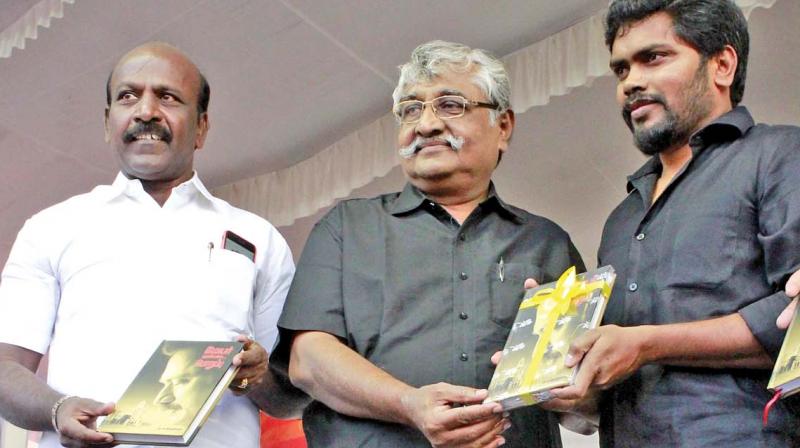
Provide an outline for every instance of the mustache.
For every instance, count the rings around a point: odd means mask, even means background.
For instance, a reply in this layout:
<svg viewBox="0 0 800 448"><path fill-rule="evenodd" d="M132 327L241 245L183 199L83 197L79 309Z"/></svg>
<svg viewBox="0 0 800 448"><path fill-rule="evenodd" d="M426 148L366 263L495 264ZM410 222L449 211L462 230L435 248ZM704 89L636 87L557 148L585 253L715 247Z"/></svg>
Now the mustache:
<svg viewBox="0 0 800 448"><path fill-rule="evenodd" d="M458 151L463 147L464 141L464 137L455 137L451 135L445 135L447 136L433 137L425 137L417 136L414 141L407 146L403 147L398 150L399 155L404 158L409 158L416 154L425 144L432 143L446 142L454 151Z"/></svg>
<svg viewBox="0 0 800 448"><path fill-rule="evenodd" d="M668 110L668 107L666 103L666 99L660 94L645 94L640 93L636 94L633 94L627 98L622 108L621 113L623 120L631 131L634 129L631 117L633 105L637 102L641 101L645 101L653 103L661 104L664 108Z"/></svg>
<svg viewBox="0 0 800 448"><path fill-rule="evenodd" d="M166 143L170 143L172 139L172 135L169 129L153 121L146 122L137 122L132 126L126 130L122 136L123 143L130 143L136 140L138 136L147 135L154 135Z"/></svg>

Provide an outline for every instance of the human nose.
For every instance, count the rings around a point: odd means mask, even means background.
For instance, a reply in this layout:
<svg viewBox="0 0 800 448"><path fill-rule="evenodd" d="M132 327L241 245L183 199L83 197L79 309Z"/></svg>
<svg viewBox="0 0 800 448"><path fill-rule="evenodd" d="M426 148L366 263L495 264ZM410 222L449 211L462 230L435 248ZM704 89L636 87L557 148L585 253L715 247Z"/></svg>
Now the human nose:
<svg viewBox="0 0 800 448"><path fill-rule="evenodd" d="M620 83L623 94L627 97L636 92L642 91L646 89L646 80L642 71L633 64L628 70L628 72L624 79Z"/></svg>
<svg viewBox="0 0 800 448"><path fill-rule="evenodd" d="M142 122L157 121L162 119L158 100L155 95L149 94L144 94L137 104L136 113L134 118Z"/></svg>
<svg viewBox="0 0 800 448"><path fill-rule="evenodd" d="M444 122L436 113L433 104L429 103L424 103L420 118L416 125L416 132L421 135L429 135L441 132L444 128Z"/></svg>
<svg viewBox="0 0 800 448"><path fill-rule="evenodd" d="M169 404L176 400L173 391L172 383L168 381L161 389L154 400L154 404Z"/></svg>

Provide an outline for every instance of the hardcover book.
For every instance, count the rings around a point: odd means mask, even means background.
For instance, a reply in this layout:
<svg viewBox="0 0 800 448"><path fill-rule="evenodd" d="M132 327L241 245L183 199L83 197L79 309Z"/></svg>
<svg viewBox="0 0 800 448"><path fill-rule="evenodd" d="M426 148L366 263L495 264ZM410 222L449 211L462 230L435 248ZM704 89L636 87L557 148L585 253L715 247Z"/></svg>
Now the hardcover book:
<svg viewBox="0 0 800 448"><path fill-rule="evenodd" d="M558 281L546 284L527 290L504 348L502 358L496 369L488 389L489 393L486 401L499 402L507 410L539 403L553 398L549 390L573 384L579 366L569 368L564 365L565 358L572 341L587 331L598 326L602 318L616 276L613 267L606 266L583 274L577 274L574 266L564 272Z"/></svg>
<svg viewBox="0 0 800 448"><path fill-rule="evenodd" d="M232 358L242 350L243 344L239 342L219 341L165 341L161 343L116 404L115 412L106 417L99 425L98 431L112 433L115 443L130 444L185 446L189 445L235 376L237 368L232 365Z"/></svg>
<svg viewBox="0 0 800 448"><path fill-rule="evenodd" d="M792 320L788 328L768 385L768 389L776 392L780 391L780 397L785 397L793 394L800 390L800 324L798 321L800 318L800 307L797 307Z"/></svg>

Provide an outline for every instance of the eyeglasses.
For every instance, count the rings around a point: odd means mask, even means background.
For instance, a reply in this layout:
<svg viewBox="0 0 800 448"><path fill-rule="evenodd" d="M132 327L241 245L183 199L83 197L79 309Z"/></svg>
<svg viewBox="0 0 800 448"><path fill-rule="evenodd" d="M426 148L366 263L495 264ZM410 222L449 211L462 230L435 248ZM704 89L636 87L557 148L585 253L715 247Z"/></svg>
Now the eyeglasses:
<svg viewBox="0 0 800 448"><path fill-rule="evenodd" d="M394 107L393 112L401 124L412 124L418 122L422 117L425 106L429 104L431 105L434 115L440 119L445 120L456 118L463 116L468 107L481 107L498 110L500 106L495 103L487 103L470 100L458 95L445 95L433 99L429 101L411 100L401 101Z"/></svg>

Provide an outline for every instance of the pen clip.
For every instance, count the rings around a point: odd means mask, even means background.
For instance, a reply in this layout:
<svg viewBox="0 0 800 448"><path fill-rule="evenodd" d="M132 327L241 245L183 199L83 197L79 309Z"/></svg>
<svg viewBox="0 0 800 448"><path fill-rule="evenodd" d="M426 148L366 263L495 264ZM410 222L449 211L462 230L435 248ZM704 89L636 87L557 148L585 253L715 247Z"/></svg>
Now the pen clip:
<svg viewBox="0 0 800 448"><path fill-rule="evenodd" d="M500 282L504 282L504 261L502 256L501 256L498 263L498 277L500 281Z"/></svg>

